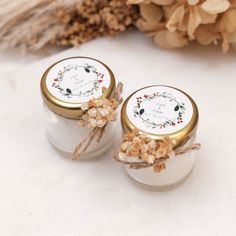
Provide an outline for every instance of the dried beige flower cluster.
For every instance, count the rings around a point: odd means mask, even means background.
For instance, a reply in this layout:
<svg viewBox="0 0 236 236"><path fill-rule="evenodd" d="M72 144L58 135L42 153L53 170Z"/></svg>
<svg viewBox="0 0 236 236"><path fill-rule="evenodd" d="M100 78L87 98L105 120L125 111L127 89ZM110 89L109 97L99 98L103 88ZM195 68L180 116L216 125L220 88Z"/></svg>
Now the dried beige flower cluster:
<svg viewBox="0 0 236 236"><path fill-rule="evenodd" d="M137 27L142 31L147 33L154 38L154 40L160 47L167 48L178 48L186 46L191 41L196 41L202 45L217 44L222 41L222 47L224 52L228 51L231 45L234 47L236 43L236 0L128 0L128 4L139 4L141 17L136 22Z"/></svg>
<svg viewBox="0 0 236 236"><path fill-rule="evenodd" d="M175 154L171 140L168 138L164 138L163 140L159 141L154 140L147 136L139 133L140 132L136 129L135 129L130 133L125 134L123 140L118 156L121 161L125 161L127 157L134 157L140 161L150 164L153 166L155 172L159 172L164 169L165 169L165 160L172 156L176 155ZM132 165L132 161L130 164ZM136 164L139 165L139 163Z"/></svg>
<svg viewBox="0 0 236 236"><path fill-rule="evenodd" d="M137 8L126 4L126 0L86 0L79 3L75 8L74 12L68 12L63 9L57 10L57 15L61 20L61 24L65 24L65 30L58 34L56 38L51 41L52 44L61 45L72 45L77 46L92 39L103 36L114 36L121 32L125 31L129 27L137 20L139 14L138 13Z"/></svg>
<svg viewBox="0 0 236 236"><path fill-rule="evenodd" d="M116 110L118 108L118 104L114 99L110 99L100 98L98 99L91 99L91 100L87 102L82 104L81 109L85 112L82 116L82 119L79 121L78 126L83 127L87 127L94 128L98 127L101 128L105 127L108 123L116 120L117 115Z"/></svg>

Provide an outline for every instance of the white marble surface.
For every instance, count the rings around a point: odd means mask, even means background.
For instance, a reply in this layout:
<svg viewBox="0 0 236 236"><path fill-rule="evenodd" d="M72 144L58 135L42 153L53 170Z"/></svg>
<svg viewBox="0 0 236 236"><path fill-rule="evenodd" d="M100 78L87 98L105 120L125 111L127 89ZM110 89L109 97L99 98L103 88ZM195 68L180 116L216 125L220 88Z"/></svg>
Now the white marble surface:
<svg viewBox="0 0 236 236"><path fill-rule="evenodd" d="M16 71L21 69L27 66L32 63L37 61L47 56L55 54L60 52L66 48L60 47L49 47L46 55L46 51L45 53L40 53L40 52L36 54L22 52L22 51L15 49L0 50L0 81L3 76L8 73L12 74Z"/></svg>
<svg viewBox="0 0 236 236"><path fill-rule="evenodd" d="M0 236L24 236L28 235L41 236L56 236L125 235L145 236L160 235L191 236L196 235L219 236L223 235L232 236L236 235L236 147L235 143L236 135L236 66L235 53L224 55L217 49L194 47L178 51L167 51L159 49L151 43L148 39L137 33L130 33L113 40L107 39L102 39L91 42L78 49L71 49L52 57L30 65L14 73L9 74L0 80L0 202ZM114 162L107 153L97 160L76 162L63 158L49 145L45 136L42 118L42 110L39 86L40 77L45 69L56 60L69 56L83 55L97 58L108 64L113 70L117 78L125 83L125 89L124 96L144 85L159 84L165 84L175 86L182 89L191 94L198 104L201 116L198 137L202 144L202 149L199 153L196 167L188 180L183 184L174 190L165 192L155 192L143 189L133 183L127 176L120 165ZM119 138L120 128L114 143Z"/></svg>
<svg viewBox="0 0 236 236"><path fill-rule="evenodd" d="M10 73L14 73L15 71L20 69L23 68L31 63L36 61L43 57L39 55L23 54L16 50L9 50L5 51L1 51L0 54L0 81L5 74Z"/></svg>

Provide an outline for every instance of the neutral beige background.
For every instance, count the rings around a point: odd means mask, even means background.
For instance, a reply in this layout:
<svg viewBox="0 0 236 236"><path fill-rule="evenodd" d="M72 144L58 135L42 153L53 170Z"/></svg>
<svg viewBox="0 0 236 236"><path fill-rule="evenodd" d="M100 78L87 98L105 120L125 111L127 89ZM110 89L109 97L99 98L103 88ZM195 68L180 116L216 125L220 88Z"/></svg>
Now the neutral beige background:
<svg viewBox="0 0 236 236"><path fill-rule="evenodd" d="M113 40L107 39L102 39L91 42L78 49L71 49L47 59L42 60L1 78L0 85L0 235L7 236L21 236L32 235L36 236L103 235L133 235L138 236L161 235L189 236L196 235L219 236L223 235L232 236L236 235L236 124L236 62L234 52L224 55L217 49L194 46L188 49L173 51L167 51L159 49L147 38L138 33L129 33ZM49 145L45 136L43 124L43 113L39 88L40 77L45 69L56 60L66 57L80 55L98 58L108 64L113 70L118 80L125 83L124 98L133 91L143 86L154 84L165 84L175 86L186 91L196 100L200 110L200 120L198 138L202 145L202 149L199 153L196 167L188 180L176 189L165 192L155 192L143 189L135 185L127 176L120 165L114 162L108 152L96 160L76 162L63 158ZM119 127L114 143L119 140L120 129Z"/></svg>

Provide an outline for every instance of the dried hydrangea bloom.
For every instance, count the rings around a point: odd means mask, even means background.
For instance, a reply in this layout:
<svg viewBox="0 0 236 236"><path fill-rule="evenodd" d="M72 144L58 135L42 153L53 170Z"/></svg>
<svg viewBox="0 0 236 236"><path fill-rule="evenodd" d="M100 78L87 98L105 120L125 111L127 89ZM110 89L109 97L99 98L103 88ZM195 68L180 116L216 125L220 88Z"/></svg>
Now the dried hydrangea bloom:
<svg viewBox="0 0 236 236"><path fill-rule="evenodd" d="M192 41L196 41L200 44L205 45L213 44L216 45L220 42L222 42L222 47L224 52L228 51L231 45L235 46L236 42L236 0L128 0L128 4L138 5L140 10L140 16L136 23L138 29L146 33L153 38L155 43L161 47L166 48L179 48L187 46Z"/></svg>

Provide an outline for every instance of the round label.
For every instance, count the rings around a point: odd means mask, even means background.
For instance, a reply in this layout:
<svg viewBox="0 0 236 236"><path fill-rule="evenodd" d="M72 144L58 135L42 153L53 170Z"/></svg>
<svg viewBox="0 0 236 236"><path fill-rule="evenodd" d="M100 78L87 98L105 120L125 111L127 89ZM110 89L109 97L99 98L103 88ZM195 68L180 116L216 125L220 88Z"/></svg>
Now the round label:
<svg viewBox="0 0 236 236"><path fill-rule="evenodd" d="M132 95L127 104L126 111L128 118L133 125L145 132L153 134L157 134L164 135L176 132L185 127L190 121L193 115L193 108L192 104L190 100L185 94L180 91L170 87L162 86L152 86L138 91Z"/></svg>
<svg viewBox="0 0 236 236"><path fill-rule="evenodd" d="M46 85L50 93L58 99L68 102L73 103L81 103L86 102L92 98L99 98L102 94L102 88L104 87L108 88L110 84L111 80L110 74L107 68L102 64L95 60L87 58L69 58L71 59L64 60L54 65L49 71L46 78Z"/></svg>

